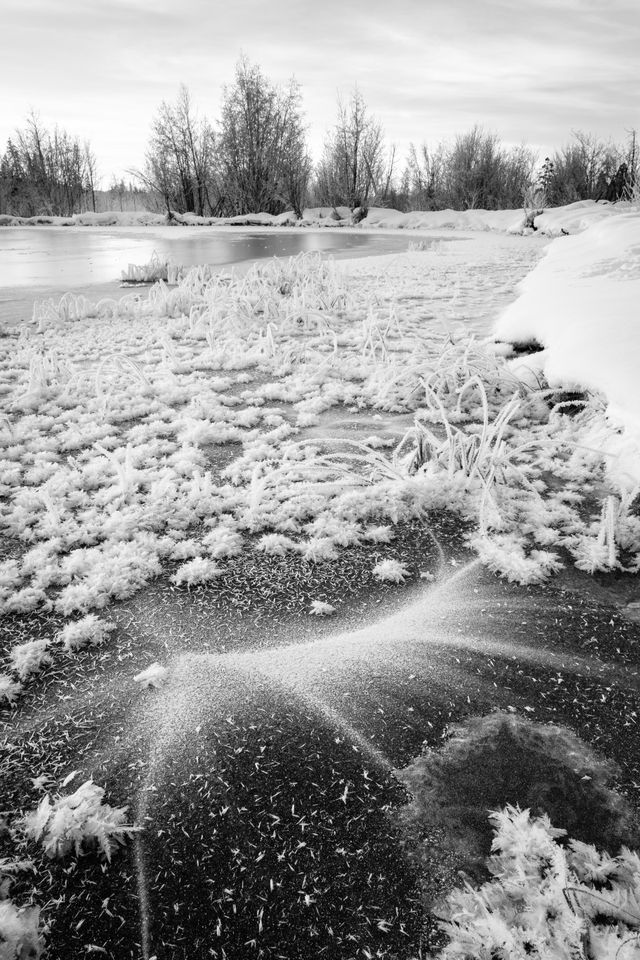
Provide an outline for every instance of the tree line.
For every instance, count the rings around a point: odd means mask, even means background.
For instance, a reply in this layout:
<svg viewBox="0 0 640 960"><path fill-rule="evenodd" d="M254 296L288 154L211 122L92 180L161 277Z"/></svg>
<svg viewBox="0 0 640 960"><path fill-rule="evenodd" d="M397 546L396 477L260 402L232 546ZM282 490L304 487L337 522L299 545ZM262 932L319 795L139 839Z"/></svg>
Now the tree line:
<svg viewBox="0 0 640 960"><path fill-rule="evenodd" d="M96 159L88 142L81 143L78 138L56 128L51 132L45 129L36 115L32 113L28 119L25 128L8 140L4 154L0 155L0 212L23 216L34 216L43 214L67 216L80 211L95 208L95 196L97 173Z"/></svg>
<svg viewBox="0 0 640 960"><path fill-rule="evenodd" d="M347 207L363 216L369 206L391 206L401 210L486 209L514 208L529 203L549 207L586 199L622 200L632 195L639 180L639 161L635 130L623 146L577 131L569 143L539 164L536 153L526 145L506 147L496 135L477 126L446 144L412 146L402 169L398 163L395 148L387 143L381 123L370 111L361 92L356 87L346 100L338 99L336 122L326 135L320 160L314 165L309 152L301 90L294 78L284 85L272 82L258 65L241 56L232 83L223 88L219 120L215 124L196 113L188 89L182 85L174 103L162 102L152 121L143 167L128 172L138 186L128 192L146 196L147 207L164 210L170 220L174 213L192 212L201 216L230 216L261 212L277 214L291 209L300 218L305 206ZM0 213L28 216L43 214L68 215L96 207L96 161L89 144L57 129L49 133L32 113L25 128L8 141L0 162ZM110 193L122 204L126 188L113 182Z"/></svg>

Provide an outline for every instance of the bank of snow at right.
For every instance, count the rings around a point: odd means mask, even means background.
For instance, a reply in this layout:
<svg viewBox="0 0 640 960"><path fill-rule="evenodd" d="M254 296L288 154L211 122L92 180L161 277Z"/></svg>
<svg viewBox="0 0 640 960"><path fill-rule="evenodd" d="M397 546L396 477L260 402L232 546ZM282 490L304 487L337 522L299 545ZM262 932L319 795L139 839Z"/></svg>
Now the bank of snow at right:
<svg viewBox="0 0 640 960"><path fill-rule="evenodd" d="M520 297L509 306L496 323L494 333L497 339L515 344L538 343L545 351L513 364L540 369L551 387L599 393L606 404L608 421L612 429L609 451L616 460L618 480L634 487L640 482L640 209L595 223L579 234L559 237L551 242L542 260L520 284Z"/></svg>

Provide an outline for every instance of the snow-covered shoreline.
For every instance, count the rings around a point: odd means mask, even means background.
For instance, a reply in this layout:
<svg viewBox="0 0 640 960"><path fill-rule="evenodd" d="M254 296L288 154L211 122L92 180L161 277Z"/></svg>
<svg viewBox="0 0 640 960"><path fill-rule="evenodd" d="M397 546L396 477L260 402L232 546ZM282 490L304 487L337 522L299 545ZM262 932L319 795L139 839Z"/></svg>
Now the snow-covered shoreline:
<svg viewBox="0 0 640 960"><path fill-rule="evenodd" d="M244 214L231 217L201 217L191 213L183 214L173 213L169 222L166 214L137 211L86 212L68 217L44 215L25 218L6 214L0 216L0 227L33 226L80 227L127 227L234 228L248 227L269 230L331 229L352 230L407 230L413 232L440 230L494 231L516 233L539 231L544 235L557 236L580 232L593 223L634 209L631 203L585 200L561 207L527 211L521 209L489 210L482 209L402 212L389 208L370 207L365 218L356 223L348 207L304 209L302 220L289 211L278 215L263 213Z"/></svg>
<svg viewBox="0 0 640 960"><path fill-rule="evenodd" d="M640 360L640 212L627 212L593 223L577 235L555 239L547 249L542 260L520 284L520 296L508 306L495 327L495 337L514 343L539 343L543 350L513 364L514 372L521 377L542 375L549 385L568 391L593 391L603 397L611 430L610 437L593 440L603 444L611 458L611 467L621 484L632 489L640 483L640 389L638 385Z"/></svg>

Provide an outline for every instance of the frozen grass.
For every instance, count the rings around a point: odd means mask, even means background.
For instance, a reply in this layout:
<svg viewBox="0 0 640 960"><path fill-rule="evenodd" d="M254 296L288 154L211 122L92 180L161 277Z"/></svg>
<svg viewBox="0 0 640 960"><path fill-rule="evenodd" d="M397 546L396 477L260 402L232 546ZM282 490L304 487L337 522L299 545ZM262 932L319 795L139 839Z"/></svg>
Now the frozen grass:
<svg viewBox="0 0 640 960"><path fill-rule="evenodd" d="M154 250L149 261L142 265L128 264L127 270L121 272L121 285L133 285L141 283L153 283L162 280L171 285L177 284L185 273L184 268L174 263L170 260L162 260Z"/></svg>

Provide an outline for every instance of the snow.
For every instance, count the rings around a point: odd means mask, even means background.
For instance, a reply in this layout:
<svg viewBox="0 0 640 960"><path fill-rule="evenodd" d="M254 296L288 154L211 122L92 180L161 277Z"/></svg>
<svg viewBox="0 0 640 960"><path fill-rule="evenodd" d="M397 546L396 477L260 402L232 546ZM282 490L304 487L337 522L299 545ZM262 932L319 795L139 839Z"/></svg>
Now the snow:
<svg viewBox="0 0 640 960"><path fill-rule="evenodd" d="M495 337L515 343L537 341L545 348L542 356L526 361L523 365L540 369L550 384L568 390L594 390L605 397L610 424L623 431L624 443L611 437L610 449L624 461L620 469L630 473L630 483L640 483L640 391L637 386L640 366L640 326L638 322L640 298L640 213L630 212L594 221L581 234L554 239L544 258L521 284L521 296L505 310L495 327Z"/></svg>
<svg viewBox="0 0 640 960"><path fill-rule="evenodd" d="M405 213L385 208L371 208L363 224L370 227L416 230L441 230L446 229L468 231L497 231L506 232L516 225L521 223L523 218L523 210L505 210L489 211L476 209L463 211L446 210L442 211L416 211Z"/></svg>
<svg viewBox="0 0 640 960"><path fill-rule="evenodd" d="M633 210L632 204L628 202L620 202L613 204L603 201L584 200L561 207L548 209L533 219L535 229L551 237L579 233L597 223L618 215L622 212L628 212Z"/></svg>
<svg viewBox="0 0 640 960"><path fill-rule="evenodd" d="M348 207L305 208L301 221L290 211L277 215L262 213L245 214L231 217L202 217L191 214L172 214L171 224L182 228L199 227L310 228L364 230L371 228L382 230L438 231L445 230L519 233L528 232L525 222L525 214L522 209L494 210L471 209L462 211L448 209L443 211L412 211L405 213L392 208L371 207L363 220L356 224ZM533 218L535 230L545 235L556 236L580 232L592 224L629 209L631 203L586 200L560 207L546 209ZM112 211L101 213L88 212L67 217L43 216L25 218L8 215L0 215L0 227L20 226L141 227L164 227L168 224L167 215L145 211L127 212Z"/></svg>

